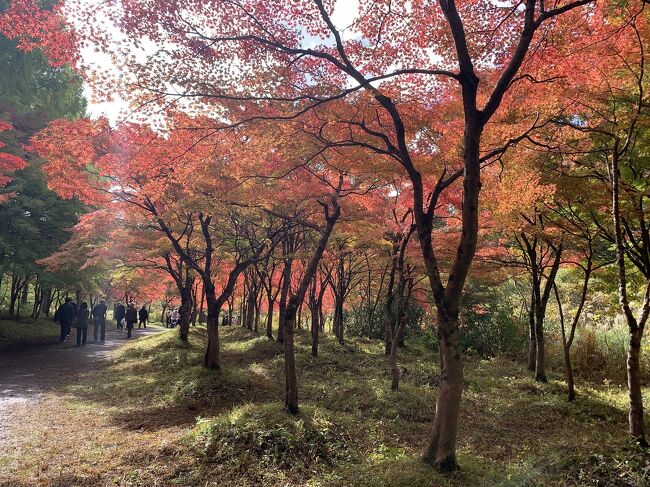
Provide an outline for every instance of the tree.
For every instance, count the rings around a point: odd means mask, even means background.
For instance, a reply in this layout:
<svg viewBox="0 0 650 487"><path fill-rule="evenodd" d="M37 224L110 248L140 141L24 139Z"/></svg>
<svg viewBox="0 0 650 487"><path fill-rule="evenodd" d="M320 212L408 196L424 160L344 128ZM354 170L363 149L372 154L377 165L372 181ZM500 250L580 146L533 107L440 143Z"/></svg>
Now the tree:
<svg viewBox="0 0 650 487"><path fill-rule="evenodd" d="M190 107L228 105L232 109L220 128L232 128L253 120L294 121L316 139L338 149L367 150L377 157L372 167L378 172L390 161L399 165L407 174L413 188L413 209L422 255L438 314L441 373L433 430L423 458L443 471L456 469L455 447L463 377L458 331L458 305L477 245L481 167L521 139L521 133L511 137L488 126L509 92L526 93L537 79L528 72L546 64L545 56L563 36L549 35L572 25L581 13L575 11L592 0L568 1L548 8L544 2L531 1L495 8L491 2L479 3L441 0L434 10L426 1L399 5L362 1L362 15L353 23L361 38L346 39L332 19L333 4L318 0L276 3L271 11L263 0L186 4L183 11L160 0L119 5L105 4L101 10L114 24L104 30L94 27L79 34L123 59L128 86L111 77L96 77L97 85L123 85L126 98L153 108L184 97ZM459 210L463 223L455 256L445 279L432 243L434 215L441 193L462 178L463 196ZM411 143L426 132L423 113L430 115L445 98L453 99L458 130L448 134L462 154L462 163L430 144L425 151ZM141 64L135 57L124 58L118 53L130 51L145 35L171 55ZM347 98L360 108L330 124L317 118L321 108ZM221 68L236 57L239 71ZM118 42L112 33L115 25L124 33ZM306 47L305 37L320 39L314 46ZM397 53L404 67L393 68ZM437 119L441 134L447 120ZM413 25L420 26L413 43ZM436 158L435 169L426 163ZM175 91L167 89L173 79ZM192 11L190 19L183 12Z"/></svg>

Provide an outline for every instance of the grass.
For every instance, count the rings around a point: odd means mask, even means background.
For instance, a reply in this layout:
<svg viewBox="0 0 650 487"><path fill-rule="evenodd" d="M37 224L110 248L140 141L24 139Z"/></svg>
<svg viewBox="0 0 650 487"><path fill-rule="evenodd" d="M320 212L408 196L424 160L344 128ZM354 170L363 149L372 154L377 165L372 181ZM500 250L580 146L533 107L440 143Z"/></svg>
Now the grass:
<svg viewBox="0 0 650 487"><path fill-rule="evenodd" d="M442 477L418 459L435 412L437 366L435 356L415 341L399 352L402 377L399 391L392 391L382 344L373 340L352 340L343 348L328 336L322 339L319 358L310 357L308 335L299 330L296 338L301 414L293 418L282 409L283 365L281 345L236 327L222 328L222 370L208 371L201 366L206 330L193 328L189 344L181 344L174 329L130 343L114 353L108 368L90 372L42 398L46 406L21 410L14 426L26 432L15 449L0 458L0 466L17 485L96 485L243 486L264 485L351 486L427 486L646 485L650 477L648 454L626 446L626 391L621 385L578 383L578 401L568 405L561 373L552 373L546 386L534 382L521 364L502 359L484 360L473 358L467 360L458 450L461 471ZM645 403L650 402L650 389L645 388ZM53 419L50 411L61 411Z"/></svg>
<svg viewBox="0 0 650 487"><path fill-rule="evenodd" d="M60 329L59 324L46 317L35 320L30 318L18 319L0 319L0 350L11 348L17 346L57 342L60 336Z"/></svg>

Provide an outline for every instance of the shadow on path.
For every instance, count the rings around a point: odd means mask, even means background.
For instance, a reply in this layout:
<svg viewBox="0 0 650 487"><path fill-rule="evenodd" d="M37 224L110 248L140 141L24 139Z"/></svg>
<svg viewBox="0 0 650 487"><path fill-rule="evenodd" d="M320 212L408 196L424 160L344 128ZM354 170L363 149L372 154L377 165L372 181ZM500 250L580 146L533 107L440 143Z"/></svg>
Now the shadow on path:
<svg viewBox="0 0 650 487"><path fill-rule="evenodd" d="M127 342L125 330L107 330L105 343L88 341L86 345L76 347L76 330L75 329L64 343L44 345L28 345L2 351L0 355L0 447L9 440L7 436L7 427L11 410L14 406L27 404L39 399L42 394L60 385L74 380L83 372L102 367L106 362L111 351ZM149 327L141 330L135 329L133 339L161 332L162 328ZM92 339L92 325L89 330Z"/></svg>

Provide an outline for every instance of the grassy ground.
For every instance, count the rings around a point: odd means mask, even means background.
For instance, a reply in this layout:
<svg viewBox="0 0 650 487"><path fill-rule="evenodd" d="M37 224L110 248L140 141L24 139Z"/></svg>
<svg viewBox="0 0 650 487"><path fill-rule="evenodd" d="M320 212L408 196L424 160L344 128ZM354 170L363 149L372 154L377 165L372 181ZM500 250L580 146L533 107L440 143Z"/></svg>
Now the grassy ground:
<svg viewBox="0 0 650 487"><path fill-rule="evenodd" d="M283 364L281 345L238 328L223 328L223 369L209 372L200 366L206 331L194 328L188 347L179 343L174 329L129 344L115 352L109 368L87 374L60 390L47 391L42 401L47 407L25 408L16 414L14 427L23 432L15 447L0 455L0 470L7 472L4 485L252 486L257 485L360 486L589 485L649 485L650 465L648 454L626 446L626 389L613 385L578 385L578 402L566 404L563 384L552 374L548 385L536 384L522 365L509 361L468 359L459 440L460 472L442 477L419 462L419 455L434 415L437 369L434 355L414 342L400 352L403 379L399 391L392 392L381 342L357 340L342 348L328 337L322 340L320 358L309 357L308 335L299 332L297 338L301 415L291 418L281 409ZM650 389L645 390L645 402L650 404Z"/></svg>
<svg viewBox="0 0 650 487"><path fill-rule="evenodd" d="M23 345L56 342L60 336L60 328L58 323L53 322L51 318L44 317L37 320L29 318L18 320L0 319L0 350Z"/></svg>

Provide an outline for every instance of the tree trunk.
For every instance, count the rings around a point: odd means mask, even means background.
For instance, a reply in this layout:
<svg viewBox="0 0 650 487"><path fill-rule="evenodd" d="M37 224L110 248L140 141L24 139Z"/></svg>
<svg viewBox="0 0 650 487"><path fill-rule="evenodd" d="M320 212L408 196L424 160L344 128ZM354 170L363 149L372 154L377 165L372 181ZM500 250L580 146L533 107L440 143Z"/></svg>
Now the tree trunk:
<svg viewBox="0 0 650 487"><path fill-rule="evenodd" d="M313 306L310 307L311 317L311 333L312 337L311 354L314 358L318 356L319 329L320 328L318 307L316 303L313 303Z"/></svg>
<svg viewBox="0 0 650 487"><path fill-rule="evenodd" d="M298 414L298 403L297 378L295 364L294 335L295 318L298 306L303 301L309 285L317 269L332 231L340 215L340 208L337 202L338 194L332 198L332 206L334 210L330 215L329 206L325 205L325 216L327 224L321 235L318 243L301 279L296 292L288 301L282 323L284 330L285 388L285 408L292 414ZM342 175L338 184L342 185ZM288 278L284 284L288 284Z"/></svg>
<svg viewBox="0 0 650 487"><path fill-rule="evenodd" d="M255 311L254 330L257 335L259 332L259 326L261 314L261 309L262 293L260 289L258 289L255 302Z"/></svg>
<svg viewBox="0 0 650 487"><path fill-rule="evenodd" d="M204 323L205 320L204 309L205 293L202 288L201 294L201 298L199 312L199 316L198 320L200 324ZM232 305L229 310L229 313L232 313Z"/></svg>
<svg viewBox="0 0 650 487"><path fill-rule="evenodd" d="M442 471L451 471L457 469L456 456L456 442L461 399L463 386L463 366L460 347L458 324L457 320L452 319L446 320L438 312L438 333L440 352L440 362L441 372L436 401L436 412L430 439L424 452L424 460Z"/></svg>
<svg viewBox="0 0 650 487"><path fill-rule="evenodd" d="M290 299L286 309L283 322L284 332L284 339L285 393L285 407L288 412L294 415L299 412L298 401L297 376L295 364L294 334L296 315L298 304L295 296Z"/></svg>
<svg viewBox="0 0 650 487"><path fill-rule="evenodd" d="M565 374L566 373L568 392L568 401L571 402L575 401L576 396L575 391L573 372L571 363L570 354L570 349L567 345L564 348Z"/></svg>
<svg viewBox="0 0 650 487"><path fill-rule="evenodd" d="M547 379L545 369L545 351L543 327L543 317L538 314L535 326L535 346L536 350L535 363L535 381L546 383Z"/></svg>
<svg viewBox="0 0 650 487"><path fill-rule="evenodd" d="M528 370L535 371L537 350L536 349L535 319L535 292L533 288L532 293L530 306L529 313L529 342L528 365Z"/></svg>
<svg viewBox="0 0 650 487"><path fill-rule="evenodd" d="M45 289L44 290L42 294L42 302L40 310L42 312L47 316L49 317L51 304L52 300L52 288L49 287Z"/></svg>
<svg viewBox="0 0 650 487"><path fill-rule="evenodd" d="M163 324L167 323L166 322L166 318L167 302L165 302L162 307L162 311L160 319L160 323Z"/></svg>
<svg viewBox="0 0 650 487"><path fill-rule="evenodd" d="M21 296L20 303L22 306L26 305L28 300L29 285L29 281L30 280L26 279L21 291Z"/></svg>
<svg viewBox="0 0 650 487"><path fill-rule="evenodd" d="M250 288L248 294L247 298L246 319L246 328L250 330L254 329L253 328L255 315L255 295L252 288Z"/></svg>
<svg viewBox="0 0 650 487"><path fill-rule="evenodd" d="M40 284L37 282L34 286L34 300L33 307L31 315L35 320L40 313L40 307L42 300L42 290Z"/></svg>
<svg viewBox="0 0 650 487"><path fill-rule="evenodd" d="M642 395L640 365L640 353L641 347L642 331L637 328L635 331L631 331L627 361L627 371L630 407L629 410L629 429L631 437L641 446L646 447L648 446L645 436L644 413Z"/></svg>
<svg viewBox="0 0 650 487"><path fill-rule="evenodd" d="M385 333L385 354L390 355L393 337L392 322L393 309L394 291L395 277L397 272L399 243L399 237L397 237L393 242L393 247L390 254L391 260L392 261L387 290L384 321Z"/></svg>
<svg viewBox="0 0 650 487"><path fill-rule="evenodd" d="M282 343L284 339L284 332L285 328L284 319L290 287L292 263L293 259L285 259L283 273L279 305L279 323L277 341Z"/></svg>
<svg viewBox="0 0 650 487"><path fill-rule="evenodd" d="M181 298L181 305L179 311L180 318L179 321L179 339L187 343L188 339L191 321L192 301L192 285L191 278L186 278L184 287L180 290Z"/></svg>
<svg viewBox="0 0 650 487"><path fill-rule="evenodd" d="M8 312L10 317L16 316L16 306L21 286L19 277L15 274L12 273L11 280L10 299L10 303Z"/></svg>
<svg viewBox="0 0 650 487"><path fill-rule="evenodd" d="M273 321L274 303L273 299L268 295L268 307L267 312L266 331L266 335L269 339L273 339Z"/></svg>
<svg viewBox="0 0 650 487"><path fill-rule="evenodd" d="M190 321L192 326L196 326L197 319L198 315L198 301L197 296L198 286L198 282L192 289L192 293L191 297L192 303L191 320Z"/></svg>
<svg viewBox="0 0 650 487"><path fill-rule="evenodd" d="M204 364L207 369L220 369L220 356L219 335L218 320L220 312L220 304L214 295L214 289L206 289L207 313L207 327L208 343L205 355Z"/></svg>

